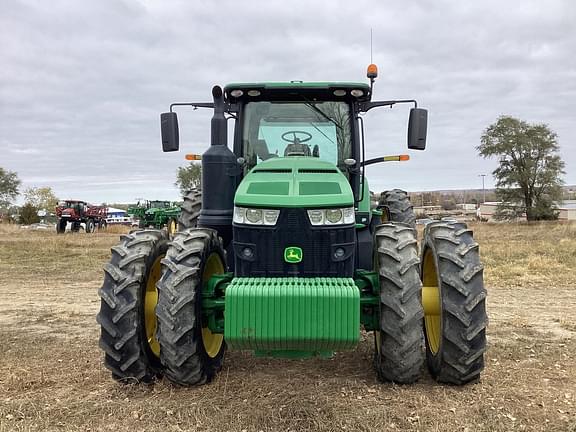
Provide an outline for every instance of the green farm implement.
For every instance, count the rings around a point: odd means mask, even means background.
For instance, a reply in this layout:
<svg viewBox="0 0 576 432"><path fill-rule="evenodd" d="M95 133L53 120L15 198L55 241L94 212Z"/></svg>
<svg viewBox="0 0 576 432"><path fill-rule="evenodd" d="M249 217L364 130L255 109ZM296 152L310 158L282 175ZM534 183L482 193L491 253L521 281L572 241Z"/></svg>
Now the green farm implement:
<svg viewBox="0 0 576 432"><path fill-rule="evenodd" d="M372 100L376 66L368 68L369 84L352 82L304 82L238 83L212 89L213 102L171 104L170 111L161 115L163 151L179 150L179 130L175 107L212 108L211 144L202 156L202 196L195 192L185 198L182 223L171 241L162 229L143 229L123 237L105 268L99 320L106 367L121 382L152 381L161 375L182 386L209 383L221 368L226 350L249 350L260 356L299 358L332 355L335 351L355 349L363 331L374 333L374 367L381 381L410 384L418 379L425 363L435 380L461 385L478 379L484 366L486 317L483 272L477 243L464 223L439 221L427 224L419 246L412 207L406 193L395 188L382 194L378 202L372 201L365 168L375 163L410 159L406 154L366 159L363 114L377 108L409 103L408 148L416 151L426 149L427 112L413 100ZM234 126L234 141L228 146L228 123Z"/></svg>
<svg viewBox="0 0 576 432"><path fill-rule="evenodd" d="M157 201L159 200L149 201L147 200L143 202L139 202L134 206L129 207L127 213L138 220L140 228L152 228L159 229L166 228L168 232L171 236L177 231L177 224L181 211L180 206L169 201Z"/></svg>

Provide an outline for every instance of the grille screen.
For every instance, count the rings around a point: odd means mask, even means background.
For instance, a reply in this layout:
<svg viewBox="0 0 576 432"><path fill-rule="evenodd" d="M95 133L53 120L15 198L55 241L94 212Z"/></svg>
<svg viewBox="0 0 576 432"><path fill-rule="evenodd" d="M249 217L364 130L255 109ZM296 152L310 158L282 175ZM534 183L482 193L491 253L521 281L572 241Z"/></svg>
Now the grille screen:
<svg viewBox="0 0 576 432"><path fill-rule="evenodd" d="M354 264L355 232L354 226L342 227L312 227L309 223L305 209L282 209L276 227L246 226L234 225L234 240L236 276L251 277L274 276L299 276L303 277L318 276L329 276L352 277ZM295 264L287 263L284 259L285 248L295 246L302 249L302 262ZM341 247L346 251L344 259L337 260L333 259L333 255L335 247ZM247 260L241 253L246 246L254 249L254 255Z"/></svg>

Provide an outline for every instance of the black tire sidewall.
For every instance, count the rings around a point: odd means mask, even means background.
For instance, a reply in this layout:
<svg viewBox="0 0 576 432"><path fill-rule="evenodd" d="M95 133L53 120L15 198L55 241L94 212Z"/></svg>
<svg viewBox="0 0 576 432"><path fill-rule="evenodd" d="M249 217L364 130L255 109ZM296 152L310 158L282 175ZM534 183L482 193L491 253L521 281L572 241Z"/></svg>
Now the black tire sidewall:
<svg viewBox="0 0 576 432"><path fill-rule="evenodd" d="M59 219L57 222L57 227L56 225L57 233L64 233L66 229L67 221L64 219Z"/></svg>
<svg viewBox="0 0 576 432"><path fill-rule="evenodd" d="M193 228L197 227L199 214L190 213L191 210L194 210L195 205L199 205L198 213L201 209L202 205L202 191L192 190L187 192L183 198L183 202L180 208L180 214L177 220L177 231L182 231Z"/></svg>
<svg viewBox="0 0 576 432"><path fill-rule="evenodd" d="M411 201L407 192L399 189L395 189L383 192L380 198L378 208L387 214L387 221L392 222L399 222L404 223L415 229L415 215ZM410 207L409 210L405 212L396 208L400 203L408 203ZM400 210L401 215L399 218L394 212L395 210Z"/></svg>

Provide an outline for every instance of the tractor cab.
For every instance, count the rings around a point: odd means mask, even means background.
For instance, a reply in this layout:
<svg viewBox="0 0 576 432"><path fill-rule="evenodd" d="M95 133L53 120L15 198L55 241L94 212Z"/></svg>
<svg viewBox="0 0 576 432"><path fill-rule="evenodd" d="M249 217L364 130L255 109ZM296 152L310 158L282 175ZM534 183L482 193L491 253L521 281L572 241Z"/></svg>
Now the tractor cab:
<svg viewBox="0 0 576 432"><path fill-rule="evenodd" d="M66 200L64 201L59 201L57 206L56 211L57 216L72 217L79 218L83 216L88 206L87 202L75 200Z"/></svg>
<svg viewBox="0 0 576 432"><path fill-rule="evenodd" d="M150 201L146 201L146 208L149 209L156 209L156 208L160 209L164 209L172 207L172 203L169 201L165 201L154 200Z"/></svg>
<svg viewBox="0 0 576 432"><path fill-rule="evenodd" d="M240 129L236 138L235 150L246 162L245 171L253 168L262 162L276 158L309 157L330 163L347 174L346 159L359 159L357 137L357 127L354 114L358 109L358 104L369 99L370 89L366 84L356 83L312 83L290 82L291 83L247 84L230 84L225 87L224 94L238 106L239 119L236 127Z"/></svg>

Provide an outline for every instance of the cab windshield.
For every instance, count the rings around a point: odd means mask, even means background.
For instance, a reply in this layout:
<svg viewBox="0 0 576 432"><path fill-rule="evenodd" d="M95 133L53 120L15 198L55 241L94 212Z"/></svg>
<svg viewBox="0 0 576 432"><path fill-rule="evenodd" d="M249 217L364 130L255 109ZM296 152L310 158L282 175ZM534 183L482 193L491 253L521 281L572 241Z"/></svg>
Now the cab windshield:
<svg viewBox="0 0 576 432"><path fill-rule="evenodd" d="M246 104L243 115L244 120L243 129L243 155L250 168L263 161L271 158L300 156L315 157L333 164L344 170L344 160L352 157L351 152L350 107L346 102L304 102L250 102Z"/></svg>

